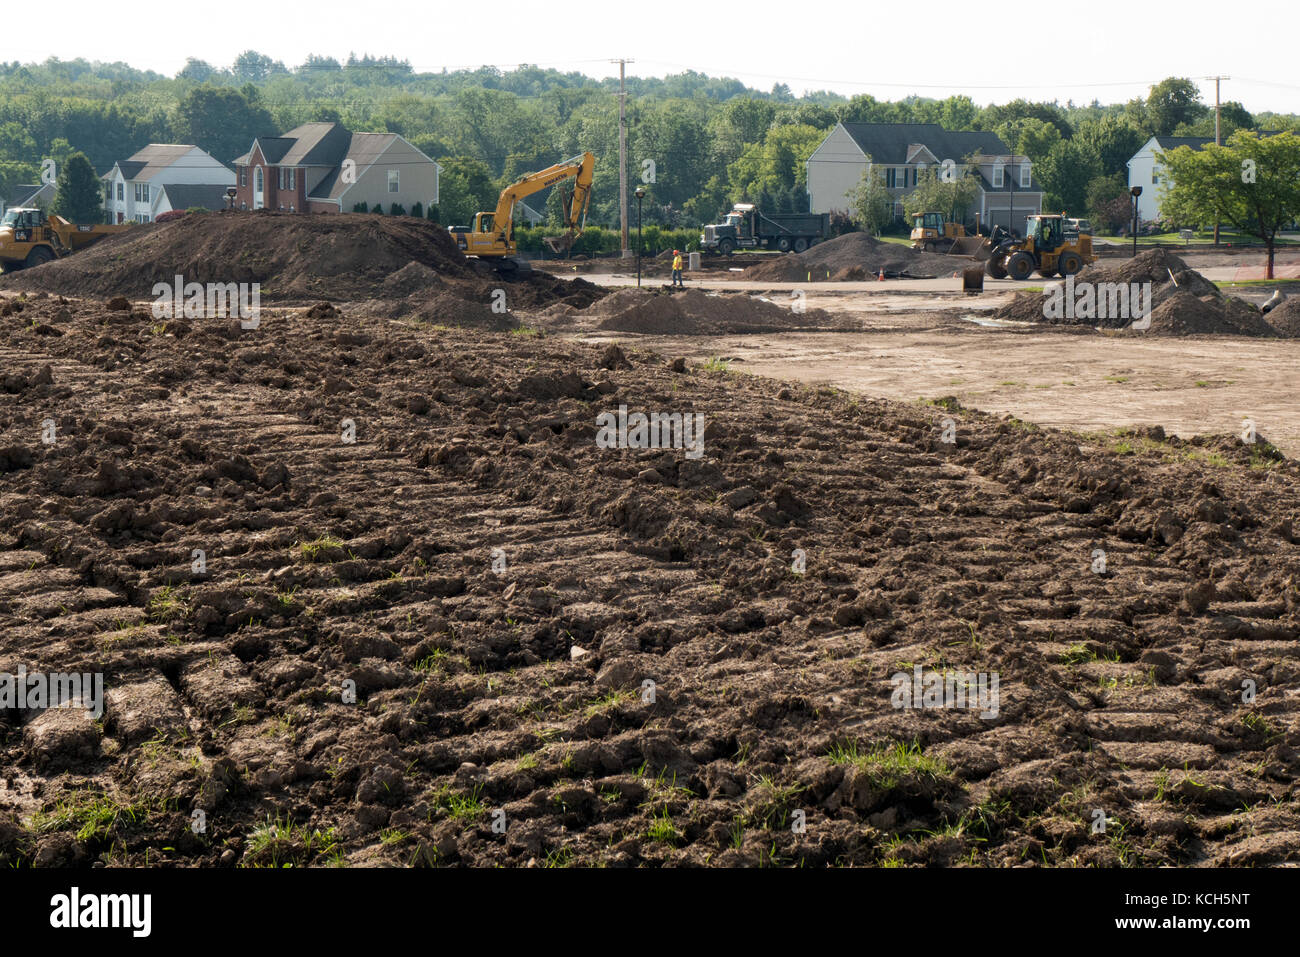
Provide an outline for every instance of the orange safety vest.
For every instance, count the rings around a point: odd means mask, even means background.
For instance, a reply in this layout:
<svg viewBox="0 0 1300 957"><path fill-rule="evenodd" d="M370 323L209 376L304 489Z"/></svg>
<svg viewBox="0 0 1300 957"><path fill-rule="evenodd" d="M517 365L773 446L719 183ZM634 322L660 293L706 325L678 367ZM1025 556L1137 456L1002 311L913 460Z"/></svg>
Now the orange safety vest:
<svg viewBox="0 0 1300 957"><path fill-rule="evenodd" d="M681 254L674 256L672 266L674 270L682 270L682 259Z"/></svg>

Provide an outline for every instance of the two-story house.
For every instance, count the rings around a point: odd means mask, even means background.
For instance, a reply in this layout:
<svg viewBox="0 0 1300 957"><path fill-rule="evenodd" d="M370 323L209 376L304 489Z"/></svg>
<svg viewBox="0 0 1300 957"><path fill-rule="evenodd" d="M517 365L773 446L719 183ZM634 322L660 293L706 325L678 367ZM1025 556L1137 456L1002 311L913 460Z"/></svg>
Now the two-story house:
<svg viewBox="0 0 1300 957"><path fill-rule="evenodd" d="M975 198L965 217L986 229L998 224L1024 234L1026 216L1042 212L1042 192L1033 179L1029 157L1013 153L995 133L979 131L948 131L935 124L887 124L839 123L807 160L807 180L811 212L849 211L851 195L868 169L879 169L886 188L893 197L895 217L903 217L903 198L916 186L922 170L949 167L957 175L974 175L977 179Z"/></svg>
<svg viewBox="0 0 1300 957"><path fill-rule="evenodd" d="M397 133L353 133L337 122L306 123L281 136L257 138L248 152L234 161L237 175L236 208L281 210L289 212L347 212L363 202L369 210L381 205L386 213L395 204L410 212L417 202L425 209L438 203L440 166Z"/></svg>
<svg viewBox="0 0 1300 957"><path fill-rule="evenodd" d="M198 206L216 210L222 207L226 188L235 184L235 173L197 146L177 144L150 144L126 160L115 163L112 169L101 178L105 191L105 206L110 222L151 222L164 212Z"/></svg>

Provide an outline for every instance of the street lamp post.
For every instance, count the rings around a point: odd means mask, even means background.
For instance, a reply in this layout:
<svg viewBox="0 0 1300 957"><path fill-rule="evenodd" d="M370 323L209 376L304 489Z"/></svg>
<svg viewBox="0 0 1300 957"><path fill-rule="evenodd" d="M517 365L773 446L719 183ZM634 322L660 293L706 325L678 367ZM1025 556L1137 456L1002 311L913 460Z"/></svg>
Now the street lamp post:
<svg viewBox="0 0 1300 957"><path fill-rule="evenodd" d="M1137 256L1138 205L1139 198L1143 191L1143 186L1134 186L1130 189L1133 205L1133 213L1132 232L1133 240L1132 244L1133 250L1133 257Z"/></svg>
<svg viewBox="0 0 1300 957"><path fill-rule="evenodd" d="M638 234L637 249L637 287L641 287L641 271L642 241L642 202L647 190L642 186L638 186L635 191L638 206L637 225Z"/></svg>

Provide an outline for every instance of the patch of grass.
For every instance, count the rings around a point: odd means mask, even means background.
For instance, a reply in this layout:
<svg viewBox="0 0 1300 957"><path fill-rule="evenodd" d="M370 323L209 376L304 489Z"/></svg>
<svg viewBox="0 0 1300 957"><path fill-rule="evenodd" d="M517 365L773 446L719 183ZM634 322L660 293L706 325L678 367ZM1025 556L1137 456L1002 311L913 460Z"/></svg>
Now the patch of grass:
<svg viewBox="0 0 1300 957"><path fill-rule="evenodd" d="M37 812L29 820L29 828L39 834L76 828L76 838L84 842L106 837L119 823L134 824L147 815L148 805L144 802L124 802L106 794L82 791L57 801L54 810Z"/></svg>
<svg viewBox="0 0 1300 957"><path fill-rule="evenodd" d="M941 760L924 755L918 743L907 745L900 742L876 747L868 751L861 751L858 742L834 745L828 755L833 764L851 764L870 775L877 787L888 789L896 786L905 778L938 780L949 775L951 771Z"/></svg>
<svg viewBox="0 0 1300 957"><path fill-rule="evenodd" d="M699 366L705 371L718 372L727 372L730 368L730 362L717 357L712 357Z"/></svg>
<svg viewBox="0 0 1300 957"><path fill-rule="evenodd" d="M309 563L316 562L325 552L337 549L341 549L344 544L341 540L329 535L323 535L309 542L299 542L294 545L302 560Z"/></svg>
<svg viewBox="0 0 1300 957"><path fill-rule="evenodd" d="M472 820L482 816L488 810L479 797L483 786L477 784L468 794L458 793L445 786L433 795L434 808L443 808L451 819L458 820Z"/></svg>
<svg viewBox="0 0 1300 957"><path fill-rule="evenodd" d="M1104 381L1118 384L1128 382L1130 377L1117 375L1104 376Z"/></svg>
<svg viewBox="0 0 1300 957"><path fill-rule="evenodd" d="M282 868L308 865L323 857L337 858L342 850L334 828L309 830L305 826L297 825L287 816L269 818L248 836L247 848L241 866Z"/></svg>
<svg viewBox="0 0 1300 957"><path fill-rule="evenodd" d="M770 776L760 776L758 784L751 790L752 797L747 800L748 811L746 821L767 830L786 828L793 805L798 797L804 790L803 786L797 784L782 786L777 784Z"/></svg>
<svg viewBox="0 0 1300 957"><path fill-rule="evenodd" d="M632 702L637 697L633 692L614 690L602 697L595 700L584 709L582 713L585 718L590 718L616 710L619 706L626 702Z"/></svg>
<svg viewBox="0 0 1300 957"><path fill-rule="evenodd" d="M653 817L647 833L650 839L659 843L673 844L681 838L681 834L670 816L667 808L663 808L659 815Z"/></svg>
<svg viewBox="0 0 1300 957"><path fill-rule="evenodd" d="M147 613L152 620L159 622L166 622L185 615L185 603L177 588L169 585L161 587L150 599L147 606Z"/></svg>
<svg viewBox="0 0 1300 957"><path fill-rule="evenodd" d="M541 330L531 327L525 326L521 326L510 330L510 335L523 338L534 338L543 336Z"/></svg>

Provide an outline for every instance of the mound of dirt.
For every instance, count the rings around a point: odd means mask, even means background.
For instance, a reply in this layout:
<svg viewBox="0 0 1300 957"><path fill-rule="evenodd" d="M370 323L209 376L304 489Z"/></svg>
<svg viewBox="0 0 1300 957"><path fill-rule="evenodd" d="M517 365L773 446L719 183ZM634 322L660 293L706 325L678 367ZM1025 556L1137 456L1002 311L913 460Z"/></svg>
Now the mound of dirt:
<svg viewBox="0 0 1300 957"><path fill-rule="evenodd" d="M768 300L737 294L711 295L694 288L681 293L653 292L629 288L611 294L586 311L581 318L595 320L594 329L653 335L703 335L740 334L800 330L852 328L851 324L820 309L797 312L789 306ZM577 320L578 316L570 314L557 318Z"/></svg>
<svg viewBox="0 0 1300 957"><path fill-rule="evenodd" d="M174 222L135 227L65 259L3 278L7 288L50 291L72 296L103 297L119 295L134 299L152 298L154 284L183 276L186 283L260 282L262 299L357 299L373 293L386 279L415 262L445 277L470 278L476 274L445 228L434 222L415 218L366 215L308 215L261 211L212 213L188 216Z"/></svg>
<svg viewBox="0 0 1300 957"><path fill-rule="evenodd" d="M154 283L172 284L178 274L188 283L258 282L262 301L343 301L357 303L361 312L389 317L412 316L445 325L477 324L493 328L513 323L488 308L497 290L505 290L508 311L537 309L561 302L582 309L605 296L605 290L579 278L572 281L530 271L514 276L499 276L489 264L465 258L442 225L414 218L351 214L340 216L259 212L192 215L178 221L132 229L67 259L2 277L4 287L87 298L116 298L129 310L131 300L153 299Z"/></svg>
<svg viewBox="0 0 1300 957"><path fill-rule="evenodd" d="M1129 328L1137 315L1137 304L1120 310L1096 289L1104 283L1127 287L1132 293L1146 283L1151 283L1151 324L1145 333L1161 335L1236 335L1262 337L1274 334L1256 306L1239 299L1224 296L1214 284L1187 266L1180 258L1162 248L1155 248L1128 260L1092 263L1069 281L1049 284L1042 292L1019 293L1012 301L992 314L995 318L1014 321L1118 329ZM1091 308L1082 308L1082 299L1091 289L1094 294ZM1059 308L1049 308L1053 296L1059 297ZM1072 310L1064 307L1072 301L1076 308Z"/></svg>
<svg viewBox="0 0 1300 957"><path fill-rule="evenodd" d="M916 251L905 245L883 242L865 233L858 232L843 235L819 244L801 254L791 254L747 268L741 276L747 280L791 282L799 281L875 279L883 269L886 278L930 278L952 274L966 259Z"/></svg>
<svg viewBox="0 0 1300 957"><path fill-rule="evenodd" d="M1283 301L1267 314L1263 319L1278 336L1286 338L1300 338L1300 298L1292 298Z"/></svg>

